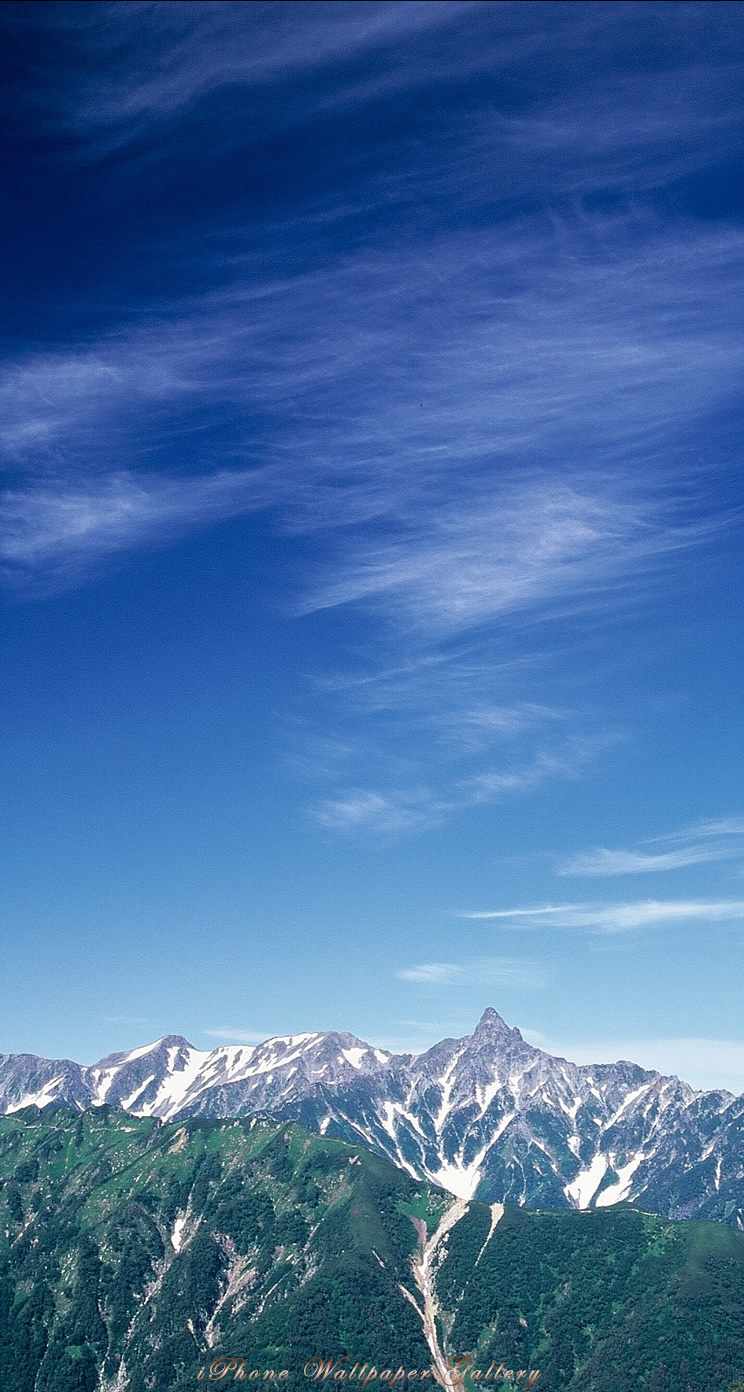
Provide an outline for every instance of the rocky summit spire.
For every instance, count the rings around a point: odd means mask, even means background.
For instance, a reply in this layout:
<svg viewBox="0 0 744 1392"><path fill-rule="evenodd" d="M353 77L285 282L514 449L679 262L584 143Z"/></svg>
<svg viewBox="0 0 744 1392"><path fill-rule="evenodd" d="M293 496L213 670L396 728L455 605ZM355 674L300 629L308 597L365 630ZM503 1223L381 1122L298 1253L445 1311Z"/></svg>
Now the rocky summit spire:
<svg viewBox="0 0 744 1392"><path fill-rule="evenodd" d="M514 1042L521 1041L523 1037L517 1028L511 1028L497 1011L491 1007L487 1007L483 1013L474 1031L473 1038L483 1039L490 1038L495 1040L502 1039L508 1039Z"/></svg>

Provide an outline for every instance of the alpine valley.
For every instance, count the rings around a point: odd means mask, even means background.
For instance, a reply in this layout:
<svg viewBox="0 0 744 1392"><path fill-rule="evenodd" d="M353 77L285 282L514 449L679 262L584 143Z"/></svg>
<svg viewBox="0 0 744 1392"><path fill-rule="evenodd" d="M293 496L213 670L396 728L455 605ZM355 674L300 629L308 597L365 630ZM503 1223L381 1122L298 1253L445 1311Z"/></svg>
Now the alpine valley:
<svg viewBox="0 0 744 1392"><path fill-rule="evenodd" d="M296 1121L315 1134L358 1144L391 1162L414 1180L431 1182L461 1199L553 1210L605 1208L627 1200L663 1217L713 1219L744 1230L744 1099L723 1091L699 1092L675 1077L665 1077L629 1062L580 1067L530 1045L493 1010L487 1009L471 1037L444 1040L421 1055L392 1055L345 1033L308 1033L272 1039L255 1046L227 1046L200 1052L179 1036L167 1036L148 1046L109 1056L91 1066L24 1055L0 1055L0 1113L11 1114L29 1107L86 1110L105 1105L136 1116L171 1122L192 1118L269 1117L279 1122Z"/></svg>

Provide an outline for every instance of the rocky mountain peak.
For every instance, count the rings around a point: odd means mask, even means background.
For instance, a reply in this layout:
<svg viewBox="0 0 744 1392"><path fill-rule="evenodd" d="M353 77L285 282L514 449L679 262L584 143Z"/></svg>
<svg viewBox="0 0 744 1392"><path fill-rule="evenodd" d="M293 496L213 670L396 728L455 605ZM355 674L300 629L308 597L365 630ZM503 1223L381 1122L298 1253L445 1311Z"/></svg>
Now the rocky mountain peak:
<svg viewBox="0 0 744 1392"><path fill-rule="evenodd" d="M518 1028L509 1026L500 1014L493 1007L486 1007L473 1033L473 1040L492 1040L496 1041L525 1042Z"/></svg>
<svg viewBox="0 0 744 1392"><path fill-rule="evenodd" d="M192 1050L195 1048L185 1037L173 1034L169 1034L160 1038L157 1042L158 1046L169 1048L174 1047Z"/></svg>
<svg viewBox="0 0 744 1392"><path fill-rule="evenodd" d="M741 1175L741 1128L744 1121L744 1101L723 1093L696 1093L684 1083L626 1062L578 1066L532 1046L490 1006L470 1036L444 1039L421 1055L391 1055L345 1032L303 1033L274 1038L257 1045L196 1050L182 1036L171 1035L89 1066L24 1056L0 1056L0 1114L36 1107L65 1106L79 1110L103 1105L155 1118L270 1116L282 1121L297 1120L322 1135L363 1144L407 1170L460 1196L546 1207L602 1207L629 1200L670 1215L712 1217L744 1228L744 1186Z"/></svg>

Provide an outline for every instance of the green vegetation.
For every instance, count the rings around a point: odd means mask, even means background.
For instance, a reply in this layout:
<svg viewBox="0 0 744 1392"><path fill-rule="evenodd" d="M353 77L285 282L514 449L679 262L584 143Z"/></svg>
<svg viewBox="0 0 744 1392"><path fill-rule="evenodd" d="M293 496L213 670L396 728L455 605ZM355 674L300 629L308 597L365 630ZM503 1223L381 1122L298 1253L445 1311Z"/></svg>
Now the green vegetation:
<svg viewBox="0 0 744 1392"><path fill-rule="evenodd" d="M418 1241L412 1218L433 1230L451 1201L443 1192L417 1182L364 1149L309 1134L303 1128L256 1120L193 1120L164 1126L103 1108L83 1114L28 1111L0 1119L0 1388L5 1392L178 1392L199 1386L197 1371L220 1354L242 1357L248 1368L290 1369L289 1384L307 1386L301 1369L311 1357L348 1355L377 1365L424 1369L432 1364L419 1317L400 1286L421 1302L410 1263ZM446 1352L474 1354L474 1367L540 1368L539 1386L550 1392L731 1392L744 1378L744 1236L717 1224L671 1223L627 1207L581 1214L508 1210L492 1232L490 1209L475 1203L449 1233L436 1280Z"/></svg>
<svg viewBox="0 0 744 1392"><path fill-rule="evenodd" d="M42 1114L34 1109L0 1121L0 1387L6 1392L87 1392L115 1382L123 1357L129 1392L195 1387L198 1369L224 1349L237 1350L251 1367L291 1368L296 1374L313 1355L347 1353L373 1359L388 1351L414 1368L429 1363L419 1320L400 1292L398 1282L411 1283L410 1257L417 1238L403 1203L426 1215L428 1193L375 1155L303 1131L254 1121L192 1122L163 1127L102 1108L79 1117L64 1111ZM434 1209L442 1205L441 1194L430 1196Z"/></svg>
<svg viewBox="0 0 744 1392"><path fill-rule="evenodd" d="M573 1214L508 1210L478 1262L474 1264L484 1238L482 1217L473 1212L452 1232L449 1256L439 1280L444 1303L458 1308L449 1338L453 1347L477 1350L478 1365L502 1359L510 1366L540 1368L542 1387L598 1392L704 1392L720 1392L744 1367L744 1237L714 1223L673 1223L625 1206Z"/></svg>

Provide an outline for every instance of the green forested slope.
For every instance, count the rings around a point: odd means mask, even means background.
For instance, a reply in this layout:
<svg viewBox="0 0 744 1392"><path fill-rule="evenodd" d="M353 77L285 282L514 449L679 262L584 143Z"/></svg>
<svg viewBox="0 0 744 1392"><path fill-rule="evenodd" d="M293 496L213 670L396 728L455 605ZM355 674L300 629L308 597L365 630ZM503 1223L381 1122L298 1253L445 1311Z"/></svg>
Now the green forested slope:
<svg viewBox="0 0 744 1392"><path fill-rule="evenodd" d="M540 1386L597 1392L630 1392L643 1387L655 1392L691 1392L707 1388L723 1391L744 1366L744 1237L718 1224L685 1222L676 1224L628 1207L570 1214L508 1209L476 1266L478 1248L488 1227L473 1205L467 1219L454 1229L438 1284L443 1305L457 1311L449 1335L453 1348L478 1351L477 1364L504 1359L508 1366L540 1368Z"/></svg>
<svg viewBox="0 0 744 1392"><path fill-rule="evenodd" d="M193 1122L163 1126L103 1108L83 1114L30 1111L0 1120L0 1387L3 1392L169 1392L202 1386L197 1374L221 1353L246 1358L246 1369L289 1370L288 1386L311 1386L301 1372L309 1358L346 1355L379 1368L430 1369L432 1361L418 1313L400 1286L422 1304L410 1264L419 1240L411 1217L425 1221L429 1235L454 1202L449 1195L416 1182L368 1151L267 1121ZM673 1223L627 1208L586 1213L540 1213L509 1209L492 1230L490 1208L472 1203L441 1245L435 1264L439 1338L446 1356L472 1354L472 1368L540 1369L538 1387L588 1392L722 1392L744 1372L744 1236L716 1224Z"/></svg>

